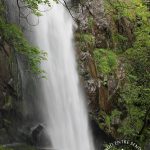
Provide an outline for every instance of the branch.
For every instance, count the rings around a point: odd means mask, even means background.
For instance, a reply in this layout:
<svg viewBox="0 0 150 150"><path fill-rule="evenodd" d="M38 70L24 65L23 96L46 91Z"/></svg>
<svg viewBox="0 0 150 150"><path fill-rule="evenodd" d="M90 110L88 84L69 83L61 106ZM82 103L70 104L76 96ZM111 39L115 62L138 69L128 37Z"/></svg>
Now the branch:
<svg viewBox="0 0 150 150"><path fill-rule="evenodd" d="M59 0L57 1L64 6L66 8L73 19L75 21L76 18L72 15L71 11L67 4L65 0L62 1L65 3L63 3Z"/></svg>
<svg viewBox="0 0 150 150"><path fill-rule="evenodd" d="M31 9L29 5L23 5L25 6L22 5L21 7L19 1L24 2L21 0L15 0L17 1L17 5L19 12L19 23L20 25L20 20L21 18L26 20L27 23L31 26L37 26L39 23L39 18L38 16L38 20L36 24L31 24L28 19L29 15L33 14L32 13L31 11L26 15L22 13L21 9L26 8L30 8Z"/></svg>
<svg viewBox="0 0 150 150"><path fill-rule="evenodd" d="M150 112L150 108L149 106L148 110L147 110L143 121L144 123L138 135L141 135L143 133L145 126L146 128L147 122L147 118Z"/></svg>

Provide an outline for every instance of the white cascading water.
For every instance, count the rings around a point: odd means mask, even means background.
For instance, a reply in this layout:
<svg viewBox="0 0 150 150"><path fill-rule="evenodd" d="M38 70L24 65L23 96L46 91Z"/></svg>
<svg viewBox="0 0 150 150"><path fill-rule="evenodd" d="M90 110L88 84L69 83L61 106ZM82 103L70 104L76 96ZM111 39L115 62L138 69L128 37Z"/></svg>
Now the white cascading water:
<svg viewBox="0 0 150 150"><path fill-rule="evenodd" d="M41 66L43 70L45 70L47 74L47 79L42 79L41 84L42 93L43 97L43 108L45 112L43 114L44 120L46 124L48 134L52 143L52 148L60 150L94 150L93 144L89 129L88 122L88 117L86 107L84 101L84 97L81 89L80 88L79 78L77 72L77 66L75 56L73 40L73 22L72 18L69 14L65 7L61 4L55 4L50 11L44 12L42 17L40 17L39 24L35 26L31 36L34 44L41 49L46 51L48 55L48 61L43 62Z"/></svg>

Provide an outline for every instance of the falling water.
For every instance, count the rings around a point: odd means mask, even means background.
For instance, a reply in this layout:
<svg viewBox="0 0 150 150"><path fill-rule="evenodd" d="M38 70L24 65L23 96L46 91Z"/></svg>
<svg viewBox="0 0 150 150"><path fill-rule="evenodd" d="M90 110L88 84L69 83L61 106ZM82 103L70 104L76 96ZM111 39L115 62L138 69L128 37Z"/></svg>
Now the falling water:
<svg viewBox="0 0 150 150"><path fill-rule="evenodd" d="M81 91L80 87L79 78L77 72L77 66L75 58L74 46L73 39L73 22L72 18L67 11L63 5L59 4L55 4L50 11L44 12L42 17L40 17L39 24L35 26L31 36L34 44L41 49L46 51L48 55L48 60L42 63L41 67L47 72L47 79L42 79L41 84L42 93L43 97L42 99L43 103L42 109L44 110L43 113L44 120L47 127L47 131L52 143L52 147L61 150L94 150L88 124L88 117L86 107L84 103L84 97ZM42 5L40 9L44 9Z"/></svg>

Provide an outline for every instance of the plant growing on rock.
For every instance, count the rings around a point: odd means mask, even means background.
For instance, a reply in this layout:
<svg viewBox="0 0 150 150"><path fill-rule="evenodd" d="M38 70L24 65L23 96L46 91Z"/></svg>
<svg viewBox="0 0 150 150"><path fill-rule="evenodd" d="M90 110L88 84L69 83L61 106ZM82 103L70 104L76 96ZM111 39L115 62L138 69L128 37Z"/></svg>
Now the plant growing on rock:
<svg viewBox="0 0 150 150"><path fill-rule="evenodd" d="M117 57L115 53L109 50L105 49L95 49L94 52L94 58L96 62L97 70L101 73L105 75L107 75L113 72L117 67Z"/></svg>

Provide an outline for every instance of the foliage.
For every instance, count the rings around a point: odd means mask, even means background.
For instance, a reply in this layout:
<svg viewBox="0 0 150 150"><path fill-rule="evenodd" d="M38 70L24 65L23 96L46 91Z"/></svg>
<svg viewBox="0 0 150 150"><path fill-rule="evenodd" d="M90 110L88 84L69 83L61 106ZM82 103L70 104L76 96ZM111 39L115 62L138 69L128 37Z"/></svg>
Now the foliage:
<svg viewBox="0 0 150 150"><path fill-rule="evenodd" d="M123 63L125 75L125 79L121 80L118 85L117 90L112 100L112 108L111 112L106 112L102 114L96 114L96 119L95 119L98 123L100 128L112 134L114 137L122 139L129 139L138 143L140 143L140 146L144 147L144 145L150 141L150 129L149 125L150 119L150 58L150 14L149 10L143 1L144 0L105 0L105 8L106 16L112 21L111 34L111 39L114 45L108 45L112 48L107 49L97 48L92 52L96 64L97 70L100 75L104 75L104 77L108 77L113 74L114 78L117 76L116 72L119 63ZM93 27L93 18L88 18L88 28L88 32L93 32L89 29ZM84 42L88 45L89 38L82 38L85 36L81 36L81 43ZM105 81L105 78L100 79ZM93 50L96 47L92 47ZM124 60L122 61L118 61L116 60ZM132 30L127 30L130 28ZM98 112L101 113L101 111ZM103 120L103 122L100 121Z"/></svg>
<svg viewBox="0 0 150 150"><path fill-rule="evenodd" d="M116 109L114 109L111 113L110 117L111 119L111 123L114 124L119 124L120 122L120 118L122 113Z"/></svg>
<svg viewBox="0 0 150 150"><path fill-rule="evenodd" d="M150 63L150 22L149 17L150 19L150 13L145 3L141 0L130 0L126 1L122 0L106 0L106 14L112 16L114 21L118 21L122 19L122 18L126 18L129 22L133 24L134 29L133 30L134 37L135 37L133 41L129 41L133 43L132 44L129 49L127 46L126 49L122 51L121 56L125 59L126 79L125 83L120 88L117 99L117 103L112 112L106 117L110 116L110 124L113 124L113 118L118 117L122 120L118 125L117 133L120 138L129 138L129 139L140 143L142 147L149 142L150 138L150 128L148 124L150 121L150 67L149 69ZM98 67L99 72L109 73L113 66L108 65L107 61L101 58L108 56L106 54L103 56L101 51L95 53L96 63ZM113 35L113 40L115 40L123 46L123 41L128 40L122 35L119 34ZM119 49L122 47L116 47ZM112 51L114 50L109 50Z"/></svg>
<svg viewBox="0 0 150 150"><path fill-rule="evenodd" d="M127 111L128 116L126 118L122 123L121 128L119 130L122 134L128 136L126 137L134 136L139 133L139 132L142 127L143 123L143 119L145 112L145 111L144 107L140 107L137 105L141 105L141 100L139 96L139 93L141 89L136 86L135 86L132 84L127 84L124 88L121 95L121 101L123 101L125 103Z"/></svg>
<svg viewBox="0 0 150 150"><path fill-rule="evenodd" d="M112 36L113 40L120 42L123 42L127 40L127 38L120 34L111 35L113 36L113 38Z"/></svg>
<svg viewBox="0 0 150 150"><path fill-rule="evenodd" d="M150 120L150 114L149 110L150 100L150 91L149 93L150 87L150 68L149 70L150 62L150 37L149 30L150 32L149 20L150 14L146 6L139 0L135 9L136 18L133 20L136 20L136 25L134 35L135 33L136 38L134 42L132 47L126 51L125 55L128 59L128 61L130 64L130 70L128 70L128 74L134 76L135 76L136 81L130 78L130 85L127 85L133 88L128 91L128 95L126 93L126 99L129 99L129 95L130 93L131 104L127 104L128 110L129 108L131 109L129 113L129 114L133 115L132 120L134 121L134 133L133 131L131 135L140 136L139 139L142 144L144 143L142 142L148 142L150 135L149 128L147 124L148 120ZM135 92L137 96L136 100L132 98L132 95L136 95L134 94ZM142 127L144 127L143 131ZM135 2L137 1L132 1ZM135 90L132 89L134 88ZM131 126L126 126L129 127ZM138 132L140 133L135 133Z"/></svg>
<svg viewBox="0 0 150 150"><path fill-rule="evenodd" d="M144 2L143 4L142 0L134 0L130 1L132 0L127 1L121 0L105 0L106 8L106 13L112 15L113 13L113 18L115 19L119 19L123 17L127 17L129 19L133 21L136 21L136 18L137 16L142 18L142 20L146 21L149 16L150 18L150 15L148 11L147 12L148 8L146 6L145 8Z"/></svg>
<svg viewBox="0 0 150 150"><path fill-rule="evenodd" d="M39 9L39 4L43 4L49 6L47 7L51 7L52 3L55 2L57 3L59 1L55 0L51 0L51 2L48 0L24 0L24 1L28 6L28 8L30 8L34 14L39 16L40 14L41 16L41 13Z"/></svg>
<svg viewBox="0 0 150 150"><path fill-rule="evenodd" d="M94 21L93 17L90 16L88 19L88 28L91 30L92 29L94 25Z"/></svg>
<svg viewBox="0 0 150 150"><path fill-rule="evenodd" d="M122 50L126 49L126 43L128 42L128 38L126 36L119 33L116 33L114 30L112 33L112 40L115 44L114 50L117 52L124 51Z"/></svg>
<svg viewBox="0 0 150 150"><path fill-rule="evenodd" d="M126 117L122 122L118 130L118 133L121 133L122 136L133 140L139 140L136 142L140 142L142 146L145 142L148 142L150 134L149 129L149 127L144 123L147 122L146 120L150 119L150 115L148 118L148 115L145 121L145 117L148 111L150 102L149 103L149 99L150 97L145 96L145 92L143 88L143 86L139 86L135 85L132 83L128 83L123 89L121 93L120 94L121 96L120 101L123 102L126 108ZM144 131L145 132L141 133L143 127L144 127ZM146 130L146 135L145 133ZM148 96L148 93L147 94ZM145 124L145 127L144 125Z"/></svg>
<svg viewBox="0 0 150 150"><path fill-rule="evenodd" d="M37 48L30 45L29 43L25 38L21 30L18 26L14 24L10 24L6 22L6 21L2 15L3 13L4 15L5 10L3 6L3 4L0 8L1 12L0 21L0 34L3 41L4 42L5 42L15 49L15 51L19 54L20 54L24 55L27 59L27 65L28 63L30 70L31 68L32 73L38 74L43 73L43 70L40 69L39 66L41 62L41 61L46 59L46 54L45 52L40 50Z"/></svg>
<svg viewBox="0 0 150 150"><path fill-rule="evenodd" d="M90 50L94 48L95 44L95 38L92 34L88 33L89 34L85 33L76 33L75 35L78 45L82 51L88 51L90 48Z"/></svg>
<svg viewBox="0 0 150 150"><path fill-rule="evenodd" d="M95 49L94 54L94 58L96 62L97 70L105 75L106 75L112 72L116 69L117 65L117 57L115 53L109 50L105 49Z"/></svg>
<svg viewBox="0 0 150 150"><path fill-rule="evenodd" d="M85 43L91 46L93 46L95 43L95 37L91 34L80 34L80 41Z"/></svg>

